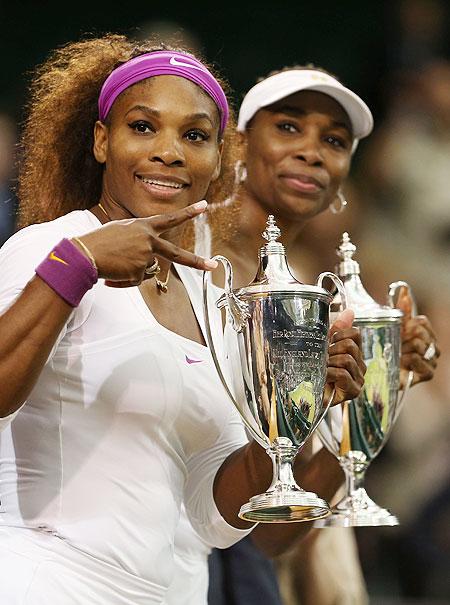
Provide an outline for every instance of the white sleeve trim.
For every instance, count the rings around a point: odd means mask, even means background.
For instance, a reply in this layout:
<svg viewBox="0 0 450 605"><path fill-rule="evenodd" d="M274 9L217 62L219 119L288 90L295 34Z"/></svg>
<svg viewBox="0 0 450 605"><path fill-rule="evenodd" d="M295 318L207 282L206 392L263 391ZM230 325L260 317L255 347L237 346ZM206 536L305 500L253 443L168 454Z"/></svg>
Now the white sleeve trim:
<svg viewBox="0 0 450 605"><path fill-rule="evenodd" d="M185 505L189 520L197 533L205 543L211 547L226 548L239 541L251 532L254 526L247 529L238 529L231 525L223 518L218 509L214 498L213 489L215 477L219 469L227 457L233 452L248 443L242 421L234 407L230 405L230 416L222 434L213 447L197 454L187 461L188 475L185 492Z"/></svg>
<svg viewBox="0 0 450 605"><path fill-rule="evenodd" d="M220 513L214 500L212 495L211 513L210 524L216 534L220 535L220 540L216 540L214 545L210 544L206 541L209 546L214 546L217 548L224 549L231 546L251 533L256 526L257 523L246 529L239 529L229 524Z"/></svg>

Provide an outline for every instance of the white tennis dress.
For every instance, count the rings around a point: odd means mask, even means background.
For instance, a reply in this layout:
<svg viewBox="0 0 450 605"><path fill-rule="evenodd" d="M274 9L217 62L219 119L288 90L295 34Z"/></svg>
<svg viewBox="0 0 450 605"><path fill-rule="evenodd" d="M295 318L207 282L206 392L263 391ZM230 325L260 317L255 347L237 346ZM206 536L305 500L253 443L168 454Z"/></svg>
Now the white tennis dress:
<svg viewBox="0 0 450 605"><path fill-rule="evenodd" d="M172 580L174 536L183 497L188 517L200 538L210 546L227 547L249 533L230 526L220 515L214 503L212 487L215 474L227 456L247 441L243 426L219 382L208 348L165 329L155 320L136 287L121 289L108 288L101 279L85 296L62 331L32 393L19 411L0 421L0 604L13 605L151 605L163 603L166 590ZM60 239L82 234L100 227L99 221L88 211L76 211L54 221L26 228L11 238L0 251L0 312L13 302L34 273L34 269ZM198 273L181 266L175 267L185 285L202 330L201 291ZM214 335L218 344L223 337L219 312L214 314Z"/></svg>

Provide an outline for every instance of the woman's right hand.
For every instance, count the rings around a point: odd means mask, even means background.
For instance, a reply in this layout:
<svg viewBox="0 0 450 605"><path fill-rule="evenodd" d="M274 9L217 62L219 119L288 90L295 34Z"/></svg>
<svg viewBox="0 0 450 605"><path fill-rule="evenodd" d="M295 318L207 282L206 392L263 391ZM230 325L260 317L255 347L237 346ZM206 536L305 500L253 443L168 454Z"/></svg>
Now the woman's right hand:
<svg viewBox="0 0 450 605"><path fill-rule="evenodd" d="M161 235L204 212L208 204L204 200L177 211L145 218L128 219L113 221L94 231L88 233L78 238L88 248L95 260L100 278L104 278L109 286L118 287L137 286L146 278L145 269L151 266L154 262L156 257L203 270L210 270L218 266L216 262L191 253L162 238ZM77 245L76 239L72 242ZM78 246L83 253L82 247Z"/></svg>
<svg viewBox="0 0 450 605"><path fill-rule="evenodd" d="M413 316L413 301L410 294L406 288L401 288L398 300L396 305L403 313L403 318L401 336L401 374L400 376L402 388L407 384L409 372L413 372L413 379L411 386L432 379L437 365L437 361L441 353L436 341L436 335L431 324L429 319L423 315L419 315ZM433 351L430 357L427 356L427 352L432 344Z"/></svg>

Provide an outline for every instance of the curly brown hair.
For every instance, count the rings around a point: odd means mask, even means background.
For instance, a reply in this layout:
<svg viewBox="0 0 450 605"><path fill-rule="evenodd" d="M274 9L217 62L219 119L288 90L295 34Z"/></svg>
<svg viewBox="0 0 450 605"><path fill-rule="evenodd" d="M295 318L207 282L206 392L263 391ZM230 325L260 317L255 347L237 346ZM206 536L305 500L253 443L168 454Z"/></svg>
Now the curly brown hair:
<svg viewBox="0 0 450 605"><path fill-rule="evenodd" d="M92 208L100 199L103 167L95 159L92 151L94 125L98 117L98 98L101 87L107 76L119 65L138 55L156 50L178 50L150 41L139 43L117 34L107 34L101 37L70 43L54 51L46 62L37 68L30 86L30 100L28 106L28 113L21 140L21 156L18 189L20 202L19 221L21 227L34 223L52 220L71 211ZM223 135L224 145L221 173L218 180L211 184L207 196L210 202L222 201L231 190L234 176L233 169L236 157L235 142L235 118L231 109L228 125ZM220 83L229 97L229 86L218 76ZM226 216L222 215L219 220L227 222Z"/></svg>

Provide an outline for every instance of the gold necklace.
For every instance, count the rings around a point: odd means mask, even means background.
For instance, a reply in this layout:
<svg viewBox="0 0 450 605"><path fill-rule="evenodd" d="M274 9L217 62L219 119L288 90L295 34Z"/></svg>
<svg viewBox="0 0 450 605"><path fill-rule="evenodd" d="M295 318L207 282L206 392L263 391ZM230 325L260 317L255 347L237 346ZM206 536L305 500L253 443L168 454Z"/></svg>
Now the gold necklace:
<svg viewBox="0 0 450 605"><path fill-rule="evenodd" d="M156 285L158 290L163 293L167 293L168 291L168 284L171 272L169 267L166 278L164 281L159 280L157 276L155 275L154 277ZM105 209L100 202L96 205L101 209L108 219L110 221L112 220L108 213Z"/></svg>
<svg viewBox="0 0 450 605"><path fill-rule="evenodd" d="M99 201L98 206L103 212L105 214L109 221L111 221L111 219L109 215L105 209Z"/></svg>

